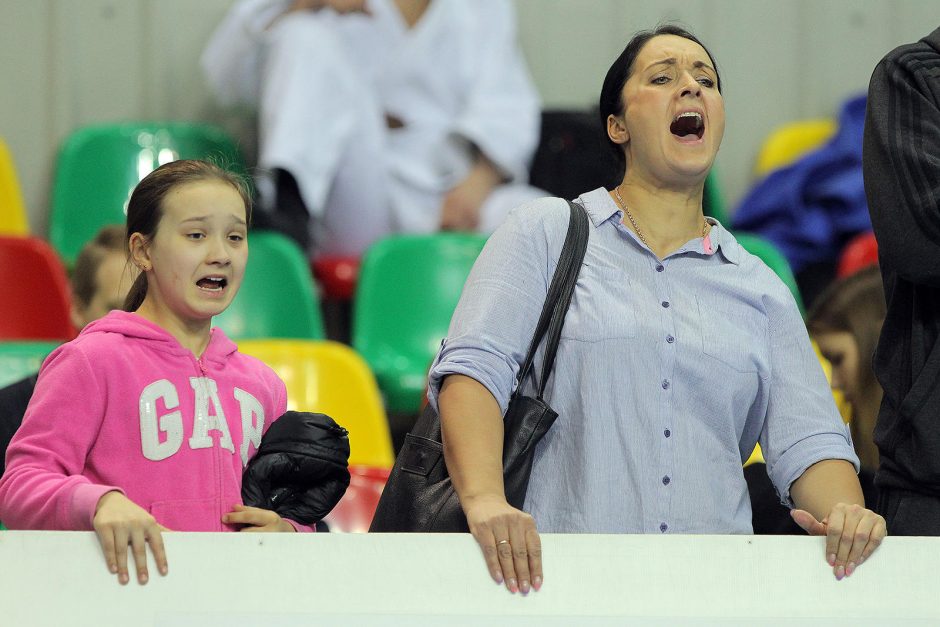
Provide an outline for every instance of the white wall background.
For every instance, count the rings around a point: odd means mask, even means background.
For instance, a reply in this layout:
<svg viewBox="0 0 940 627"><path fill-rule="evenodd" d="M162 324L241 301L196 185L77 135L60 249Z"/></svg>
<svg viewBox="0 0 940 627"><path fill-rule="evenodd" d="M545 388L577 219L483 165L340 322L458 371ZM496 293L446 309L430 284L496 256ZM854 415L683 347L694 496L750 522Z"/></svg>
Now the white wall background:
<svg viewBox="0 0 940 627"><path fill-rule="evenodd" d="M894 46L923 37L940 24L940 2L927 0L517 0L521 42L546 108L592 106L606 70L633 32L666 19L678 19L692 28L713 51L721 71L728 118L726 134L717 165L724 198L732 207L751 183L751 166L762 139L776 126L795 119L835 115L844 98L864 90L875 63ZM0 134L8 143L16 161L33 231L44 235L55 155L62 138L79 126L90 123L135 119L174 119L214 121L250 139L251 129L245 119L224 118L213 106L196 64L203 42L233 0L0 0Z"/></svg>

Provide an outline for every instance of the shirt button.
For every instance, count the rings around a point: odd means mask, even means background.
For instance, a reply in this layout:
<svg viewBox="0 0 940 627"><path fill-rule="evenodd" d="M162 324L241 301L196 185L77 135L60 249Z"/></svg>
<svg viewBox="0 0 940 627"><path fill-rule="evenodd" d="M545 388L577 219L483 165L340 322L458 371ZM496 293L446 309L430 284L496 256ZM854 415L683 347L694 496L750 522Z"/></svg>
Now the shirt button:
<svg viewBox="0 0 940 627"><path fill-rule="evenodd" d="M662 305L663 308L668 308L670 305L671 304L667 301L662 301L661 305Z"/></svg>
<svg viewBox="0 0 940 627"><path fill-rule="evenodd" d="M669 485L670 481L670 477L668 476L664 476L662 480L663 485Z"/></svg>
<svg viewBox="0 0 940 627"><path fill-rule="evenodd" d="M668 379L664 379L661 384L664 390L669 388L670 387L670 383Z"/></svg>
<svg viewBox="0 0 940 627"><path fill-rule="evenodd" d="M668 438L671 436L671 432L669 429L665 429L664 431L664 435L667 439Z"/></svg>
<svg viewBox="0 0 940 627"><path fill-rule="evenodd" d="M664 267L662 264L660 264L656 266L656 271L659 272L663 272L665 268Z"/></svg>
<svg viewBox="0 0 940 627"><path fill-rule="evenodd" d="M667 343L671 343L670 344L674 343L675 339L672 335L667 335L666 339Z"/></svg>
<svg viewBox="0 0 940 627"><path fill-rule="evenodd" d="M660 526L660 531L664 533L667 531L668 527L668 526L664 521Z"/></svg>

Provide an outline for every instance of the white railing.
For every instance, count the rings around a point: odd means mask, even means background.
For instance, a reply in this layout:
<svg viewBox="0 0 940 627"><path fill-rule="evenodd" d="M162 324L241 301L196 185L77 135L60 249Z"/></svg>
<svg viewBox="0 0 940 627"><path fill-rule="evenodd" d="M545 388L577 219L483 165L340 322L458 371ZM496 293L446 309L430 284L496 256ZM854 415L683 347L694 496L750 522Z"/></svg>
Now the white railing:
<svg viewBox="0 0 940 627"><path fill-rule="evenodd" d="M513 625L637 625L716 624L883 625L940 623L940 587L936 574L940 558L940 538L888 538L879 551L851 577L836 582L823 558L823 539L806 537L724 536L544 535L545 583L541 591L522 598L491 582L472 538L460 535L252 534L169 533L164 536L171 570L166 578L154 574L146 587L133 582L123 588L106 570L94 534L83 532L5 532L0 532L0 626L126 625L167 627L434 624L461 625L502 625L510 616Z"/></svg>

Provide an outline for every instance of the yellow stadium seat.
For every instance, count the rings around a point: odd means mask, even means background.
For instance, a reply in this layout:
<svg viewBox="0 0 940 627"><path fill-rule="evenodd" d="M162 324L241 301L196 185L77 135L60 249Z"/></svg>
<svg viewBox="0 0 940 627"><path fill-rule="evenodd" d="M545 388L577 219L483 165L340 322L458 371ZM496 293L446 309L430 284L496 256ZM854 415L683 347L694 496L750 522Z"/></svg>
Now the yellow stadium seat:
<svg viewBox="0 0 940 627"><path fill-rule="evenodd" d="M387 419L375 379L364 360L348 346L332 341L275 339L261 340L243 340L239 342L239 351L263 360L284 380L288 391L288 409L327 414L348 430L351 450L349 463L389 469L395 461Z"/></svg>
<svg viewBox="0 0 940 627"><path fill-rule="evenodd" d="M833 390L832 393L837 407L845 423L849 423L851 416L851 406L848 404L840 390ZM831 383L832 371L831 364L822 355L816 342L812 341L812 345L817 357L821 363L827 382ZM765 463L760 446L758 443L750 457L744 462L743 466L746 467L754 463Z"/></svg>
<svg viewBox="0 0 940 627"><path fill-rule="evenodd" d="M825 143L837 131L837 122L833 119L808 119L789 123L779 127L772 131L765 140L759 152L755 166L755 175L763 176L774 170L779 169L791 164L801 157Z"/></svg>
<svg viewBox="0 0 940 627"><path fill-rule="evenodd" d="M14 163L9 150L4 140L0 137L0 235L17 236L29 236L29 229L24 202L23 201Z"/></svg>

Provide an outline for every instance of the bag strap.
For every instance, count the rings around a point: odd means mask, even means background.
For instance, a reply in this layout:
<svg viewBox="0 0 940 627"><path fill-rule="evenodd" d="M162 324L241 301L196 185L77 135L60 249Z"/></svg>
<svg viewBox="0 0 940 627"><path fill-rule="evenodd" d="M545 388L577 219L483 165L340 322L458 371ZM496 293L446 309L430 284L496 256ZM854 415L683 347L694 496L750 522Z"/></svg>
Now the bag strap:
<svg viewBox="0 0 940 627"><path fill-rule="evenodd" d="M516 389L518 393L532 366L536 351L544 336L548 336L541 376L537 384L537 397L541 401L546 383L552 370L562 328L570 303L586 250L589 236L589 225L586 211L578 204L568 201L570 211L569 224L562 250L545 299L539 320L532 338L525 361L517 376L517 384Z"/></svg>

